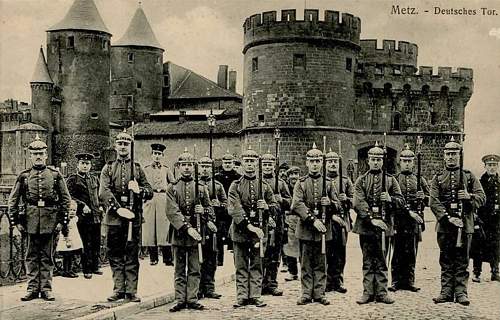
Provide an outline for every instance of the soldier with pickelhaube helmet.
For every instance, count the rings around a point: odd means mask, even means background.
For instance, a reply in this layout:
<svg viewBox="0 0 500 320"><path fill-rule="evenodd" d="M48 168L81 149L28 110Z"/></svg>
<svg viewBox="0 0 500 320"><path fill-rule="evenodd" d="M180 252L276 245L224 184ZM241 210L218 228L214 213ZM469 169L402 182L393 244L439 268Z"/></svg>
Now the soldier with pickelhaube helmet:
<svg viewBox="0 0 500 320"><path fill-rule="evenodd" d="M203 310L204 306L198 302L198 295L200 284L200 273L201 263L206 257L199 250L199 243L203 245L206 241L202 237L205 233L205 227L216 233L215 218L207 187L195 177L195 170L196 160L193 154L189 153L186 149L178 158L180 177L177 181L167 186L167 209L166 213L173 229L170 241L173 247L175 272L174 279L175 296L176 304L168 311L175 312L185 309Z"/></svg>
<svg viewBox="0 0 500 320"><path fill-rule="evenodd" d="M202 298L220 299L221 295L215 292L215 275L217 267L217 252L218 248L217 243L217 232L213 232L205 227L204 238L205 236L204 243L202 247L203 253L203 262L201 265L201 274L199 291L198 296ZM200 180L207 188L210 198L210 202L214 212L215 222L217 226L217 221L220 217L225 215L227 211L227 196L221 183L212 179L212 159L206 155L199 159L198 162Z"/></svg>
<svg viewBox="0 0 500 320"><path fill-rule="evenodd" d="M242 160L243 176L231 184L228 194L228 211L232 218L230 229L231 238L233 242L237 298L237 302L232 306L236 308L248 305L263 307L267 305L261 298L263 271L261 252L265 251L265 245L268 239L268 219L274 217L277 209L277 203L274 197L272 189L264 180L260 182L257 176L257 167L259 156L255 151L250 148L241 154Z"/></svg>
<svg viewBox="0 0 500 320"><path fill-rule="evenodd" d="M440 250L439 262L441 269L441 290L439 296L432 299L436 303L442 303L455 301L463 305L469 305L467 286L469 275L468 269L470 240L474 230L474 210L485 204L485 194L478 179L469 171L462 168L462 145L456 142L453 139L444 146L444 158L445 168L433 177L430 187L430 198L429 205L437 221L437 240Z"/></svg>
<svg viewBox="0 0 500 320"><path fill-rule="evenodd" d="M92 278L92 274L102 275L102 271L99 270L99 262L101 239L101 224L103 217L103 210L99 203L99 179L91 173L93 155L88 153L81 153L74 155L77 160L77 172L69 176L66 182L71 196L77 204L77 212L78 220L77 224L79 233L82 239L83 247L83 253L81 257L82 270L86 279Z"/></svg>
<svg viewBox="0 0 500 320"><path fill-rule="evenodd" d="M429 192L429 187L426 179L420 176L420 183L417 181L418 177L414 172L415 162L415 153L406 145L404 150L400 151L399 162L401 171L396 176L406 203L406 205L401 209L401 213L395 216L394 252L391 266L392 282L392 286L388 288L390 291L405 290L415 292L420 290L415 284L415 268L419 238L421 238L421 232L425 230L423 209L428 202ZM419 184L421 189L418 189Z"/></svg>
<svg viewBox="0 0 500 320"><path fill-rule="evenodd" d="M287 184L282 180L278 178L278 185L276 191L276 179L275 175L276 167L276 157L272 154L268 152L261 156L263 175L264 180L273 190L274 195L278 205L273 225L269 225L269 238L264 259L264 268L262 294L269 294L275 296L282 296L284 292L278 289L278 284L277 277L279 266L281 259L281 254L283 243L285 212L290 209L291 197Z"/></svg>
<svg viewBox="0 0 500 320"><path fill-rule="evenodd" d="M368 151L368 162L369 170L358 178L355 183L353 206L356 216L353 232L358 234L363 257L363 293L360 299L355 302L359 304L365 304L374 301L390 304L395 302L387 293L388 281L388 267L386 259L389 250L390 238L393 234L393 217L405 204L398 181L383 170L385 151L377 144Z"/></svg>
<svg viewBox="0 0 500 320"><path fill-rule="evenodd" d="M298 280L298 271L299 247L299 241L297 238L295 233L298 222L300 220L299 216L292 211L287 209L286 214L286 219L287 231L285 235L287 238L286 244L283 247L283 254L285 255L286 263L289 275L285 279L285 281L293 281ZM287 179L287 184L290 192L293 192L294 187L296 183L300 177L300 168L297 166L292 166L286 171Z"/></svg>
<svg viewBox="0 0 500 320"><path fill-rule="evenodd" d="M231 183L241 178L241 174L235 169L236 158L228 151L222 156L222 166L220 172L214 175L215 180L221 183L224 187L224 191L228 194ZM218 237L217 241L218 249L218 265L222 267L224 260L224 245L227 245L227 250L232 250L233 243L230 238L229 229L232 218L225 210L225 214L220 215L217 220Z"/></svg>
<svg viewBox="0 0 500 320"><path fill-rule="evenodd" d="M58 234L62 229L64 235L67 236L68 213L71 199L67 186L62 175L58 170L47 165L47 146L37 135L34 141L28 145L32 167L20 173L11 192L8 203L10 222L12 226L17 226L18 231L28 233L28 247L25 259L28 279L27 294L20 299L24 302L40 297L48 301L55 300L52 290L53 259L56 239Z"/></svg>
<svg viewBox="0 0 500 320"><path fill-rule="evenodd" d="M140 302L141 298L137 294L137 288L139 276L139 249L142 219L143 201L151 199L153 195L153 191L139 163L133 161L132 146L134 142L132 136L124 131L117 135L115 141L115 148L117 155L115 160L106 164L101 171L100 178L99 196L101 201L107 208L104 223L107 227L107 254L113 276L114 287L113 294L106 299L111 302L123 299L134 302Z"/></svg>
<svg viewBox="0 0 500 320"><path fill-rule="evenodd" d="M486 262L490 264L491 276L491 281L500 281L499 268L500 242L500 180L498 172L498 164L500 160L500 156L495 154L489 154L482 157L486 172L481 176L480 181L486 196L486 203L478 209L473 238L472 242L471 255L473 262L474 269L473 270L474 276L472 282L481 282L480 277L482 269L482 262Z"/></svg>
<svg viewBox="0 0 500 320"><path fill-rule="evenodd" d="M352 206L353 196L354 190L352 181L344 174L341 180L339 174L340 157L338 153L330 150L325 156L326 164L326 170L328 178L331 179L334 189L339 200L342 204L342 212L332 216L332 240L327 245L327 280L326 291L334 291L345 294L347 290L344 286L344 282L343 275L346 262L346 249L348 234L352 227L349 211ZM338 187L342 183L341 188Z"/></svg>
<svg viewBox="0 0 500 320"><path fill-rule="evenodd" d="M332 239L331 221L332 215L338 212L340 205L330 179L322 176L323 160L323 152L316 148L315 143L312 149L306 153L306 165L308 169L308 174L300 178L294 187L291 211L299 216L300 220L297 225L296 234L300 244L301 278L301 285L302 289L301 296L297 301L297 305L304 305L314 301L324 305L331 304L325 296L326 284L326 249L322 246ZM326 195L322 194L325 183Z"/></svg>

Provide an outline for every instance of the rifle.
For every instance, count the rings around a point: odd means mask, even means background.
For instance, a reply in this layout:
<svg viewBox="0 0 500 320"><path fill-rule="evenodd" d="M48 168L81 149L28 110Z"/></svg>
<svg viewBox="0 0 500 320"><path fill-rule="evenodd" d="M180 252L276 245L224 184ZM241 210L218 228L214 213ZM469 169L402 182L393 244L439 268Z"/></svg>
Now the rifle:
<svg viewBox="0 0 500 320"><path fill-rule="evenodd" d="M459 181L457 191L464 187L463 166L463 137L461 133L460 136L460 149L459 176ZM462 245L462 229L460 226L457 231L457 236L456 247L461 247ZM458 213L458 217L463 221L463 201L459 199L457 209ZM457 195L456 193L457 197L458 199L458 193Z"/></svg>
<svg viewBox="0 0 500 320"><path fill-rule="evenodd" d="M381 180L382 188L382 192L386 192L387 190L386 181L387 169L386 160L387 162L386 141L386 134L384 131L384 143L383 148L384 152L383 154L382 175L382 182ZM386 250L386 246L385 231L381 231L381 238L382 252L385 258ZM381 217L384 222L386 217L385 203L381 203L380 209L381 213Z"/></svg>
<svg viewBox="0 0 500 320"><path fill-rule="evenodd" d="M339 154L339 170L338 168L339 182L338 191L339 195L344 192L343 191L343 170L342 166L341 145L341 140L338 140ZM340 216L345 222L346 220L346 214L344 206L344 205L341 201L340 208ZM347 234L346 236L347 231L345 227L342 227L342 235L341 233L342 239L342 243L345 247L347 239Z"/></svg>
<svg viewBox="0 0 500 320"><path fill-rule="evenodd" d="M196 143L194 146L194 194L194 204L195 206L200 203L199 194L199 181L198 164L196 158ZM198 245L198 257L200 264L203 263L202 243L203 239L201 224L201 214L196 214L196 228L198 232L202 237L202 241L198 241L197 247Z"/></svg>
<svg viewBox="0 0 500 320"><path fill-rule="evenodd" d="M259 179L259 186L258 184L259 190L259 198L264 200L263 183L262 160L261 153L261 139L259 139L259 157L258 161ZM263 231L264 231L263 226L263 211L262 209L258 209L259 228ZM264 256L264 244L263 239L259 239L259 254L262 259Z"/></svg>
<svg viewBox="0 0 500 320"><path fill-rule="evenodd" d="M326 178L326 136L323 136L323 153L322 158L323 156L322 179L322 197L326 197L327 195ZM322 232L321 237L321 254L325 255L326 253L326 234ZM322 223L326 226L326 213L327 209L326 206L322 206L322 212L321 219Z"/></svg>
<svg viewBox="0 0 500 320"><path fill-rule="evenodd" d="M422 191L421 182L421 150L422 138L419 136L417 136L417 192ZM423 218L424 216L424 208L423 203L421 199L417 198L416 201L416 208L417 214ZM418 227L417 235L418 239L418 242L422 242L422 226L419 222Z"/></svg>
<svg viewBox="0 0 500 320"><path fill-rule="evenodd" d="M212 171L211 181L212 187L212 199L216 199L218 200L216 189L215 178L214 179L215 167L214 160L212 159L211 167ZM213 251L217 251L217 237L215 232L212 237L212 247ZM215 208L214 210L214 215L215 213ZM216 218L217 220L217 215Z"/></svg>
<svg viewBox="0 0 500 320"><path fill-rule="evenodd" d="M131 125L131 138L132 136L130 155L130 181L134 181L135 180L135 176L134 151L134 144L135 146L134 137L134 122L132 122ZM133 212L134 206L134 199L135 195L133 191L131 190L130 189L129 196L129 208L131 212ZM131 242L132 240L132 236L133 224L131 218L129 221L128 227L127 242Z"/></svg>

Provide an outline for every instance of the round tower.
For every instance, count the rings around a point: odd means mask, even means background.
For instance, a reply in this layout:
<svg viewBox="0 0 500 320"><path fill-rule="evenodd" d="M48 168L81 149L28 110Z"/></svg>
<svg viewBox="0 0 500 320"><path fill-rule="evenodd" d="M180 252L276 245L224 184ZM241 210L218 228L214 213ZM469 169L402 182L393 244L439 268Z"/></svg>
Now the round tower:
<svg viewBox="0 0 500 320"><path fill-rule="evenodd" d="M162 108L163 66L163 49L159 43L141 6L136 11L123 37L114 44L111 48L111 120L127 126L132 121L142 121L145 113L160 112Z"/></svg>
<svg viewBox="0 0 500 320"><path fill-rule="evenodd" d="M30 82L31 89L32 105L31 112L32 118L32 122L41 126L50 131L52 126L52 115L51 100L52 102L54 84L48 70L43 50L41 47L32 78Z"/></svg>
<svg viewBox="0 0 500 320"><path fill-rule="evenodd" d="M47 51L48 69L60 93L61 105L58 120L59 125L56 130L54 164L59 166L62 161L68 163L69 170L74 170L76 163L73 155L78 152L88 152L94 154L98 160L97 167L102 164L98 159L102 159L100 153L109 143L109 112L110 34L103 21L97 9L93 0L75 0L65 17L57 24L47 30Z"/></svg>

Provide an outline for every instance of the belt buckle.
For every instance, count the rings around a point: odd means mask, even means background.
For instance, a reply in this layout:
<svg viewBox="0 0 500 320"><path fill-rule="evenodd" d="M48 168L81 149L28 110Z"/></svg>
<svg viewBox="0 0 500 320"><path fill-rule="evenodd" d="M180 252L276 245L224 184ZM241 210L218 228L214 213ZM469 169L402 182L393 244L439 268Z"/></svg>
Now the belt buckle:
<svg viewBox="0 0 500 320"><path fill-rule="evenodd" d="M500 205L499 204L495 204L494 208L495 210L499 210L500 209Z"/></svg>
<svg viewBox="0 0 500 320"><path fill-rule="evenodd" d="M253 210L251 210L250 213L250 218L255 218L256 216L256 212Z"/></svg>
<svg viewBox="0 0 500 320"><path fill-rule="evenodd" d="M43 200L39 200L37 203L37 207L45 207L45 202Z"/></svg>
<svg viewBox="0 0 500 320"><path fill-rule="evenodd" d="M457 209L458 208L458 204L456 203L451 203L450 206L451 209Z"/></svg>
<svg viewBox="0 0 500 320"><path fill-rule="evenodd" d="M379 213L379 207L378 206L374 206L373 208L372 206L372 212L375 213Z"/></svg>
<svg viewBox="0 0 500 320"><path fill-rule="evenodd" d="M126 203L128 201L128 197L126 196L121 196L120 199L122 203Z"/></svg>

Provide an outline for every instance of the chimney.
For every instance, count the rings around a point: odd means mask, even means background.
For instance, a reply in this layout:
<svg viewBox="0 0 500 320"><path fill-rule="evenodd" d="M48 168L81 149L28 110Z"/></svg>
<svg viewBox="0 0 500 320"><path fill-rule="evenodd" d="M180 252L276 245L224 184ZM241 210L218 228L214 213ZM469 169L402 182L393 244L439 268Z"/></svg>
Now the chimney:
<svg viewBox="0 0 500 320"><path fill-rule="evenodd" d="M225 89L227 89L228 68L228 66L226 65L219 65L219 67L217 79L217 84L221 87Z"/></svg>
<svg viewBox="0 0 500 320"><path fill-rule="evenodd" d="M228 89L233 92L236 92L236 81L237 73L235 70L231 70L230 72L229 70L228 83Z"/></svg>

